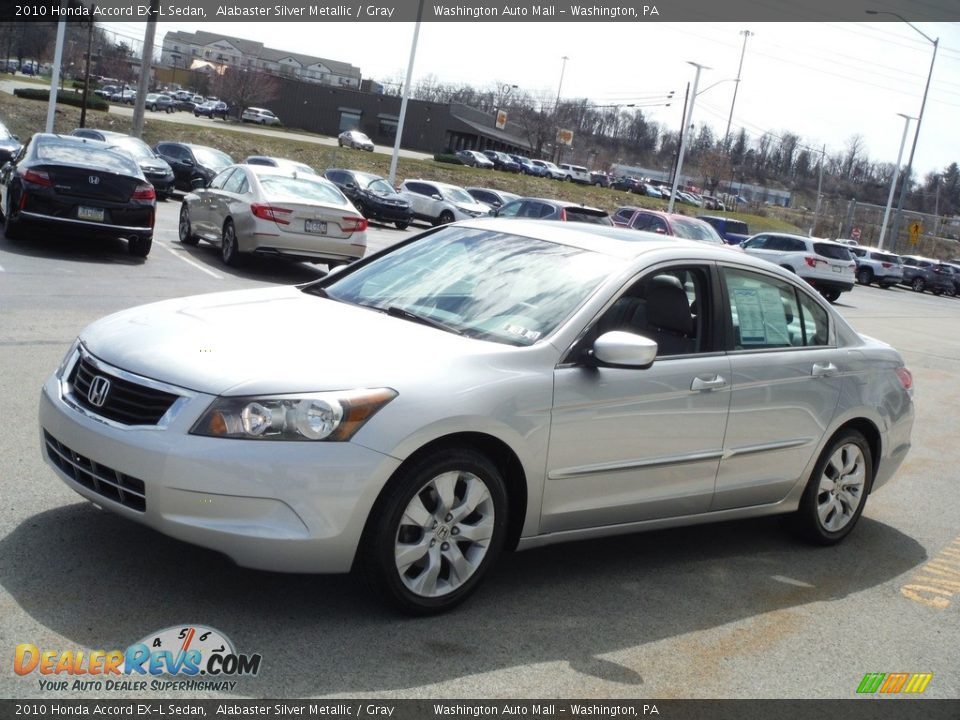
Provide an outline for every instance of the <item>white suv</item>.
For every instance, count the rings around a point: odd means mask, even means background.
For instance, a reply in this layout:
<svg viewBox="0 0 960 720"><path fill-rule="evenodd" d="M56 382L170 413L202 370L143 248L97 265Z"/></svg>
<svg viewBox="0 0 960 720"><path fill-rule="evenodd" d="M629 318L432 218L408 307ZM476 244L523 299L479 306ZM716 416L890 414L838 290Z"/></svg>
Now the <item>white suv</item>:
<svg viewBox="0 0 960 720"><path fill-rule="evenodd" d="M744 241L738 247L745 252L792 271L812 285L831 303L835 302L842 293L853 289L855 282L855 263L847 246L828 240L781 233L760 233Z"/></svg>
<svg viewBox="0 0 960 720"><path fill-rule="evenodd" d="M264 125L277 125L282 124L280 120L274 113L267 109L252 107L248 107L242 112L241 119L242 122L249 122Z"/></svg>
<svg viewBox="0 0 960 720"><path fill-rule="evenodd" d="M858 283L865 285L876 283L882 287L888 288L900 283L903 278L903 266L901 258L897 255L875 248L852 245L848 247L857 265L856 276Z"/></svg>
<svg viewBox="0 0 960 720"><path fill-rule="evenodd" d="M415 219L425 220L434 225L440 225L459 220L463 220L488 215L491 207L477 201L463 188L445 183L421 180L404 180L399 189L400 194L410 202L412 214Z"/></svg>
<svg viewBox="0 0 960 720"><path fill-rule="evenodd" d="M567 163L562 163L558 166L564 174L564 180L571 182L577 182L583 184L590 184L591 181L590 174L586 167Z"/></svg>

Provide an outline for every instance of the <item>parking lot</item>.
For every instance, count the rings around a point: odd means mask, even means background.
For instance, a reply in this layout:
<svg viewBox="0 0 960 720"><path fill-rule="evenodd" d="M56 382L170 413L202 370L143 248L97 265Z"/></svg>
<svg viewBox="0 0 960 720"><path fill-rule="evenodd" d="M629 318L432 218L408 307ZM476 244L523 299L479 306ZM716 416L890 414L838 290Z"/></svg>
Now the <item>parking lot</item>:
<svg viewBox="0 0 960 720"><path fill-rule="evenodd" d="M870 498L860 525L847 541L833 548L805 547L785 532L776 518L672 530L556 546L505 557L477 596L450 615L416 620L389 615L351 577L272 574L238 568L217 554L172 540L82 502L42 461L36 422L38 391L81 328L98 317L133 305L191 294L304 282L322 273L317 266L258 259L227 269L212 246L184 247L177 241L177 200L159 203L153 249L145 262L128 256L124 241L76 241L35 236L16 243L0 239L0 389L5 425L0 450L0 634L8 661L17 643L60 651L120 649L160 629L189 622L218 628L243 652L263 655L260 674L238 681L233 697L536 698L748 698L752 697L851 698L867 672L934 673L925 696L954 699L960 695L960 501L957 490L960 420L960 299L858 286L835 306L859 331L897 346L914 376L916 412L912 452L893 481ZM0 697L58 697L39 687L36 675L22 677L0 672ZM372 251L417 232L372 224L367 237ZM150 695L194 698L204 693L170 691ZM61 693L60 697L103 697L95 691Z"/></svg>

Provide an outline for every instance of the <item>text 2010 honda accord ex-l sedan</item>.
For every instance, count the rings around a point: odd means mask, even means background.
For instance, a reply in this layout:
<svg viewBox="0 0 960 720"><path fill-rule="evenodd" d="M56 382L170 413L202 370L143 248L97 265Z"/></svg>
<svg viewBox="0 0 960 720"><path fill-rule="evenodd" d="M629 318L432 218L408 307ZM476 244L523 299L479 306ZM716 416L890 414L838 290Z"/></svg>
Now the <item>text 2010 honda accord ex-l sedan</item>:
<svg viewBox="0 0 960 720"><path fill-rule="evenodd" d="M410 613L431 613L455 606L474 590L502 550L670 526L788 512L805 536L825 545L841 540L856 524L868 494L890 479L909 450L913 416L910 374L896 350L856 332L804 283L776 266L729 250L627 230L478 219L428 231L306 286L242 291L166 301L119 312L87 327L43 389L39 413L44 455L66 483L92 502L176 538L220 551L244 566L281 571L362 572L384 598Z"/></svg>

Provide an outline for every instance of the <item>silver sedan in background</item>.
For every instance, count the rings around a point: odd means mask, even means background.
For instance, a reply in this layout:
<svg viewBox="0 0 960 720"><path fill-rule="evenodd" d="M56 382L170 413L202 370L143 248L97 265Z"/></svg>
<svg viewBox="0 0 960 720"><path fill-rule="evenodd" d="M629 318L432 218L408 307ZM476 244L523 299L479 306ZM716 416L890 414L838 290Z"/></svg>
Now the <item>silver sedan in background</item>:
<svg viewBox="0 0 960 720"><path fill-rule="evenodd" d="M270 254L328 264L332 266L348 263L363 256L366 249L367 221L334 184L318 176L300 172L286 164L276 167L246 164L229 166L205 185L202 180L194 181L195 189L184 197L179 215L179 239L182 244L196 245L201 239L220 246L224 264L234 265L249 253Z"/></svg>
<svg viewBox="0 0 960 720"><path fill-rule="evenodd" d="M786 513L797 531L817 545L837 544L856 526L869 494L892 478L909 449L913 422L912 377L894 348L859 334L800 278L769 263L718 247L635 231L590 225L487 219L434 228L305 286L251 290L172 300L122 311L85 328L41 393L39 417L44 457L70 487L99 506L173 537L224 553L243 566L277 571L362 572L380 596L405 612L424 615L452 608L475 591L501 551L650 529Z"/></svg>

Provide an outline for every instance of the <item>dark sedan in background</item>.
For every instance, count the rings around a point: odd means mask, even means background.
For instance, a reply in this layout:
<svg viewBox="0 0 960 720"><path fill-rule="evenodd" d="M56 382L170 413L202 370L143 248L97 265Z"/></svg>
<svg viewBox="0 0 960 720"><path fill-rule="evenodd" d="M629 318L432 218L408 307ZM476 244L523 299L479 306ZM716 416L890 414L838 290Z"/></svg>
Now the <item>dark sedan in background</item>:
<svg viewBox="0 0 960 720"><path fill-rule="evenodd" d="M23 239L29 226L41 224L92 235L104 235L127 239L130 254L145 258L151 249L156 207L155 189L145 178L139 166L129 154L96 140L49 134L35 134L13 163L6 164L0 172L0 207L3 215L5 236L9 240Z"/></svg>
<svg viewBox="0 0 960 720"><path fill-rule="evenodd" d="M411 206L409 201L401 195L383 178L374 174L339 168L326 170L324 177L335 184L344 193L354 206L365 218L385 222L393 222L398 229L405 230L411 221Z"/></svg>
<svg viewBox="0 0 960 720"><path fill-rule="evenodd" d="M605 210L572 202L554 199L525 197L506 203L493 212L495 216L503 218L519 218L578 222L610 226L614 224Z"/></svg>
<svg viewBox="0 0 960 720"><path fill-rule="evenodd" d="M192 190L192 183L196 178L208 183L221 171L234 163L232 158L223 152L207 146L167 141L162 141L155 146L154 151L171 166L175 176L174 187L188 193Z"/></svg>
<svg viewBox="0 0 960 720"><path fill-rule="evenodd" d="M155 151L139 138L112 131L87 128L77 128L72 131L71 135L79 137L103 141L130 153L140 167L146 178L155 188L158 200L166 199L174 191L174 173L169 163L157 155Z"/></svg>

